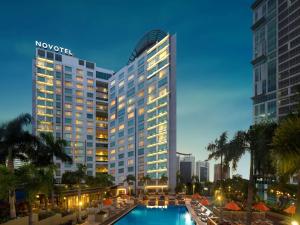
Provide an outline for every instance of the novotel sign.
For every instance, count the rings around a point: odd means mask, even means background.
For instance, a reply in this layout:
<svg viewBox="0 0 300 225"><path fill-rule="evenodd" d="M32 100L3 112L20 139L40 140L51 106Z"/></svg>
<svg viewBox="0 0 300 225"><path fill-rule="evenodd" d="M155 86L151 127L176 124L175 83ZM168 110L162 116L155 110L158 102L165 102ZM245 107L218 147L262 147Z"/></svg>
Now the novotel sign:
<svg viewBox="0 0 300 225"><path fill-rule="evenodd" d="M44 42L39 41L35 41L36 48L37 47L43 48L45 49L52 50L56 52L60 52L60 53L72 56L73 55L70 49L68 49L54 45L49 44Z"/></svg>

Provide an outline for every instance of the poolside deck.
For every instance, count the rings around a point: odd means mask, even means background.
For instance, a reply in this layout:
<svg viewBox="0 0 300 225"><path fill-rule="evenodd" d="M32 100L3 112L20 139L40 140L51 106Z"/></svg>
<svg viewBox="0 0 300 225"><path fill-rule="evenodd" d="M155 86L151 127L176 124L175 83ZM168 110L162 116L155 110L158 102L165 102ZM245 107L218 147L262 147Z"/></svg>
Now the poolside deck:
<svg viewBox="0 0 300 225"><path fill-rule="evenodd" d="M197 215L193 208L191 207L190 200L186 200L185 204L191 216L196 223L198 225L206 225L206 223L202 222L198 216Z"/></svg>

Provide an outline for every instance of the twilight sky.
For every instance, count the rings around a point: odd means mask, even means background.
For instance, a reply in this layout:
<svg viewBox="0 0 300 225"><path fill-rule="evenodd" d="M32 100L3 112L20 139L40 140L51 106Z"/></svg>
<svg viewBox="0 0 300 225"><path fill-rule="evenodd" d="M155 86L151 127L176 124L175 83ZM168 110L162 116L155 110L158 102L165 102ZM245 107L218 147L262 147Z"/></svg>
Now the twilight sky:
<svg viewBox="0 0 300 225"><path fill-rule="evenodd" d="M177 150L186 153L193 153L197 159L203 160L207 158L206 145L224 131L228 131L230 136L240 129L245 129L251 124L251 108L252 80L250 60L252 43L250 26L252 17L250 7L252 0L232 0L228 1L220 0L192 0L188 1L170 0L141 0L137 1L121 0L92 0L78 1L74 0L28 1L5 1L1 4L0 13L0 60L1 64L0 99L0 122L7 120L23 112L31 112L32 72L32 59L34 55L35 40L39 40L71 49L73 54L81 58L96 62L98 66L116 71L126 64L132 50L143 34L149 30L158 28L177 35ZM245 156L241 161L236 173L248 177L248 165L249 157Z"/></svg>

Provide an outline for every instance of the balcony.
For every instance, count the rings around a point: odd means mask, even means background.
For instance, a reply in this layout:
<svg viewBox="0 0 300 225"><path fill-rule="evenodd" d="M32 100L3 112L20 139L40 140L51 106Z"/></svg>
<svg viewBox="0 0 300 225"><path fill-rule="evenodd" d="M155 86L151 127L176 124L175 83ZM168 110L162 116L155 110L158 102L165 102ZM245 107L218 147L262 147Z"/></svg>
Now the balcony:
<svg viewBox="0 0 300 225"><path fill-rule="evenodd" d="M258 0L254 1L254 2L251 6L252 11L253 10L263 2L263 0Z"/></svg>
<svg viewBox="0 0 300 225"><path fill-rule="evenodd" d="M266 23L266 18L267 17L263 16L255 22L251 27L251 28L254 32L257 28Z"/></svg>

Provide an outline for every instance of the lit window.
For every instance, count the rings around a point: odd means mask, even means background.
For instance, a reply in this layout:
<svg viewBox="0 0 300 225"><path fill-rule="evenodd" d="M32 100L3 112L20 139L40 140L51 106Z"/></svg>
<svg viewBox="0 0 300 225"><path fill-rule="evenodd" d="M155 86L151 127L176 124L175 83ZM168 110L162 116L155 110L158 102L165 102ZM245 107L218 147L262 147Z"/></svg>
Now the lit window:
<svg viewBox="0 0 300 225"><path fill-rule="evenodd" d="M120 124L122 125L119 125L119 130L125 129L123 128L125 127L124 124Z"/></svg>
<svg viewBox="0 0 300 225"><path fill-rule="evenodd" d="M144 108L140 108L138 111L138 115L142 115L144 112Z"/></svg>
<svg viewBox="0 0 300 225"><path fill-rule="evenodd" d="M71 109L72 107L72 105L71 104L67 104L66 102L65 107L67 109Z"/></svg>
<svg viewBox="0 0 300 225"><path fill-rule="evenodd" d="M124 86L124 81L122 81L119 83L119 87Z"/></svg>
<svg viewBox="0 0 300 225"><path fill-rule="evenodd" d="M150 94L155 91L155 87L156 86L152 85L148 87L148 94Z"/></svg>
<svg viewBox="0 0 300 225"><path fill-rule="evenodd" d="M114 120L116 117L115 113L114 115L113 113L110 117L111 120Z"/></svg>
<svg viewBox="0 0 300 225"><path fill-rule="evenodd" d="M124 102L120 104L119 104L118 108L119 110L123 108L124 108L125 104Z"/></svg>
<svg viewBox="0 0 300 225"><path fill-rule="evenodd" d="M66 111L65 114L65 116L72 116L72 112L68 111Z"/></svg>
<svg viewBox="0 0 300 225"><path fill-rule="evenodd" d="M116 101L114 100L112 101L111 101L110 105L113 106L115 105Z"/></svg>
<svg viewBox="0 0 300 225"><path fill-rule="evenodd" d="M112 133L112 134L116 132L116 129L114 128L112 129L111 130L110 132Z"/></svg>
<svg viewBox="0 0 300 225"><path fill-rule="evenodd" d="M76 109L76 110L81 111L83 110L83 107L82 106L78 106L77 104Z"/></svg>
<svg viewBox="0 0 300 225"><path fill-rule="evenodd" d="M132 80L134 77L134 75L130 75L128 78L128 80Z"/></svg>
<svg viewBox="0 0 300 225"><path fill-rule="evenodd" d="M129 159L128 161L128 165L133 165L134 161L133 159Z"/></svg>
<svg viewBox="0 0 300 225"><path fill-rule="evenodd" d="M128 114L128 119L135 117L134 116L134 112L132 112Z"/></svg>

